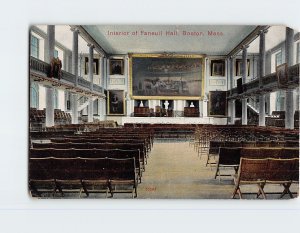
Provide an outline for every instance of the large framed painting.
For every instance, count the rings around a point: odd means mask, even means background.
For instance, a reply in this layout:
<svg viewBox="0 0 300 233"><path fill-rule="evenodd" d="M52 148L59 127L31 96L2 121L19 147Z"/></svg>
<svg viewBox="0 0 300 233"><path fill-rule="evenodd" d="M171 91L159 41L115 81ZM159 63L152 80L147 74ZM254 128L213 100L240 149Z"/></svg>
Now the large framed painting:
<svg viewBox="0 0 300 233"><path fill-rule="evenodd" d="M109 90L107 93L107 115L125 115L125 95L123 90Z"/></svg>
<svg viewBox="0 0 300 233"><path fill-rule="evenodd" d="M283 63L285 64L282 64L276 67L276 74L278 82L278 87L285 88L288 82L287 65L287 63Z"/></svg>
<svg viewBox="0 0 300 233"><path fill-rule="evenodd" d="M129 56L130 90L130 95L132 99L161 99L165 100L170 99L200 99L203 97L204 77L204 55L167 54L132 54Z"/></svg>
<svg viewBox="0 0 300 233"><path fill-rule="evenodd" d="M209 116L214 116L214 117L218 116L222 117L226 116L226 91L210 91L209 94Z"/></svg>

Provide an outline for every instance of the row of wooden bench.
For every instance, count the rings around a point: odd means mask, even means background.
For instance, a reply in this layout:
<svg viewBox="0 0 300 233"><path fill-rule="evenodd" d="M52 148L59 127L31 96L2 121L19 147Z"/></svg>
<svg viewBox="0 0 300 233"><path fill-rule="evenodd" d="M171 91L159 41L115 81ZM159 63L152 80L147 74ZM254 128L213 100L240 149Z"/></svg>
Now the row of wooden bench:
<svg viewBox="0 0 300 233"><path fill-rule="evenodd" d="M116 193L132 193L132 197L137 197L137 176L134 158L119 159L107 158L59 158L47 157L45 158L29 158L29 187L33 195L40 196L42 192L51 192L53 196L58 192L63 196L65 192L79 190L79 197L83 191L88 197L90 192L102 193L106 193L106 197L109 191L112 197Z"/></svg>
<svg viewBox="0 0 300 233"><path fill-rule="evenodd" d="M240 159L241 157L246 158L260 159L265 158L275 158L280 159L278 158L286 159L295 158L299 158L299 148L243 148L237 147L231 148L225 147L221 147L219 148L217 165L216 171L215 178L218 176L222 176L220 173L220 168L223 167L233 167L237 171L238 165L239 167Z"/></svg>
<svg viewBox="0 0 300 233"><path fill-rule="evenodd" d="M210 141L208 151L207 157L206 166L210 163L211 156L215 157L215 155L219 153L219 148L222 147L232 147L230 148L238 147L236 148L243 147L243 148L252 147L260 148L264 147L268 148L268 147L272 148L276 147L279 148L283 147L292 148L299 148L299 142L297 141L241 141L243 142L235 141Z"/></svg>
<svg viewBox="0 0 300 233"><path fill-rule="evenodd" d="M153 145L153 138L147 135L136 135L130 134L128 135L85 135L67 136L55 138L50 138L51 143L52 142L59 143L64 143L71 142L75 143L79 142L102 143L108 142L113 143L145 143L145 147L150 151Z"/></svg>
<svg viewBox="0 0 300 233"><path fill-rule="evenodd" d="M242 200L242 196L241 185L254 185L258 186L257 199L261 194L265 200L266 198L266 194L263 188L268 184L278 184L284 187L283 193L282 191L280 197L283 197L286 193L293 199L293 195L290 190L290 186L294 183L299 183L299 158L287 159L281 159L269 158L261 159L241 158L238 171L234 177L234 181L235 185L232 197L233 199L237 193Z"/></svg>
<svg viewBox="0 0 300 233"><path fill-rule="evenodd" d="M135 165L139 181L141 183L142 172L145 171L146 160L141 154L139 149L128 149L124 150L120 149L64 149L44 148L32 148L29 152L29 158L44 158L48 157L63 158L74 158L78 157L85 158L112 158L116 159L133 158L135 159Z"/></svg>

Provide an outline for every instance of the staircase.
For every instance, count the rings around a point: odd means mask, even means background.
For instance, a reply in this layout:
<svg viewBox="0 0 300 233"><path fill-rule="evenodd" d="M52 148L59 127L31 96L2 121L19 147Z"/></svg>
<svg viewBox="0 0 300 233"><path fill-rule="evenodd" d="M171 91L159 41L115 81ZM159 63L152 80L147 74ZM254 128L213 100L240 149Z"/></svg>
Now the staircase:
<svg viewBox="0 0 300 233"><path fill-rule="evenodd" d="M78 111L80 111L87 107L89 103L89 97L83 96L82 96L78 98ZM92 97L93 102L95 100L96 100L97 97Z"/></svg>
<svg viewBox="0 0 300 233"><path fill-rule="evenodd" d="M248 99L247 106L248 123L248 125L258 125L259 113L259 102L255 99L251 97Z"/></svg>

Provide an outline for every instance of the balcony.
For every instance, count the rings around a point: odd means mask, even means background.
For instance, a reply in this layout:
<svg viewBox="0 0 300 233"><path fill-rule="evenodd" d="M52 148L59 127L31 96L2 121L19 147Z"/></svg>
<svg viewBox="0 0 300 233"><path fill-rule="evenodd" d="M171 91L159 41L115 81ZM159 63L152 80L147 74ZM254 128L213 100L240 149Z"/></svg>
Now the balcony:
<svg viewBox="0 0 300 233"><path fill-rule="evenodd" d="M267 75L262 78L262 85L260 89L259 84L259 79L256 79L243 85L243 93L238 95L237 88L233 88L232 90L227 92L227 96L229 96L229 99L234 99L245 98L249 96L259 95L259 94L271 92L279 90L280 88L278 85L278 80L276 72ZM297 64L290 67L288 67L288 79L287 84L285 88L294 88L299 86L299 68L300 64ZM231 91L231 96L230 94Z"/></svg>
<svg viewBox="0 0 300 233"><path fill-rule="evenodd" d="M55 82L55 86L67 86L66 89L72 89L73 86L75 88L76 80L75 75L72 74L63 70L62 71L62 75L61 80L53 79L49 77L50 65L50 64L40 60L33 57L30 57L29 65L30 69L30 73L34 72L36 74L42 77L46 78ZM90 91L91 83L81 77L78 77L78 85L76 88L79 89L79 92L84 92L86 93ZM95 84L93 84L93 91L89 94L92 94L103 95L104 91L103 88Z"/></svg>

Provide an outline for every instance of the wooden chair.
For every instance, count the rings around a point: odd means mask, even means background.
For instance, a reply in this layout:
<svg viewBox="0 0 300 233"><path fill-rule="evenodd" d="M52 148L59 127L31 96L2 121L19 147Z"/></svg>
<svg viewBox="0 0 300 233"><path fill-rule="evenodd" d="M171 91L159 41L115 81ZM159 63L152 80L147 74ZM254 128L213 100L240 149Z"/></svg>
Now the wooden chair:
<svg viewBox="0 0 300 233"><path fill-rule="evenodd" d="M262 150L259 148L241 148L240 155L241 157L246 158L258 159L263 158Z"/></svg>
<svg viewBox="0 0 300 233"><path fill-rule="evenodd" d="M285 147L295 147L299 148L299 141L291 141L287 140L285 143Z"/></svg>
<svg viewBox="0 0 300 233"><path fill-rule="evenodd" d="M137 180L136 174L135 163L135 159L133 158L129 158L127 159L108 159L109 179L109 188L112 195L113 197L114 193L132 193L132 198L137 197L137 184L136 180Z"/></svg>
<svg viewBox="0 0 300 233"><path fill-rule="evenodd" d="M270 147L271 141L256 141L256 142L255 146L258 147Z"/></svg>
<svg viewBox="0 0 300 233"><path fill-rule="evenodd" d="M271 147L284 147L285 145L285 141L271 141L270 146Z"/></svg>
<svg viewBox="0 0 300 233"><path fill-rule="evenodd" d="M264 158L281 158L282 154L282 149L280 148L261 148L261 154L263 157Z"/></svg>
<svg viewBox="0 0 300 233"><path fill-rule="evenodd" d="M263 196L265 200L266 196L263 190L263 186L265 185L266 179L265 171L267 170L268 164L268 159L257 159L241 158L239 166L238 174L234 177L234 181L235 185L233 193L232 198L235 198L235 195L238 193L240 199L242 199L242 193L240 187L241 185L252 184L257 185L260 192Z"/></svg>
<svg viewBox="0 0 300 233"><path fill-rule="evenodd" d="M242 147L242 142L238 141L225 141L224 146L225 147L230 148L228 147L232 148L237 147Z"/></svg>
<svg viewBox="0 0 300 233"><path fill-rule="evenodd" d="M109 189L108 163L108 160L105 158L84 158L86 159L81 159L81 173L82 185L88 196L90 192L96 193L105 193L107 198L107 196Z"/></svg>
<svg viewBox="0 0 300 233"><path fill-rule="evenodd" d="M74 192L74 190L79 190L79 196L80 198L81 194L83 190L88 197L88 193L87 191L83 189L83 186L81 180L81 162L79 158L54 158L54 176L56 185L62 196L64 196L64 192Z"/></svg>
<svg viewBox="0 0 300 233"><path fill-rule="evenodd" d="M216 157L218 154L219 153L219 149L220 147L224 147L224 142L222 141L210 141L209 144L209 149L207 157L206 166L209 164L209 165L216 164L216 162L209 162L211 161L211 157L216 158Z"/></svg>
<svg viewBox="0 0 300 233"><path fill-rule="evenodd" d="M223 176L233 176L230 174L221 174L220 172L220 168L234 168L236 174L237 172L240 161L240 152L241 148L232 148L220 147L219 152L219 158L217 164L217 166L215 176L215 180L218 175L219 177L219 182L222 175Z"/></svg>
<svg viewBox="0 0 300 233"><path fill-rule="evenodd" d="M240 146L245 147L255 147L256 146L256 142L254 141L242 141L242 145Z"/></svg>
<svg viewBox="0 0 300 233"><path fill-rule="evenodd" d="M54 171L53 158L49 157L45 157L47 158L30 158L29 161L29 189L32 195L35 196L41 196L42 193L47 192L51 192L53 196L55 195L57 188L55 183L54 176L53 177Z"/></svg>
<svg viewBox="0 0 300 233"><path fill-rule="evenodd" d="M286 159L295 158L299 158L299 148L286 148L282 149L281 159L282 158Z"/></svg>

